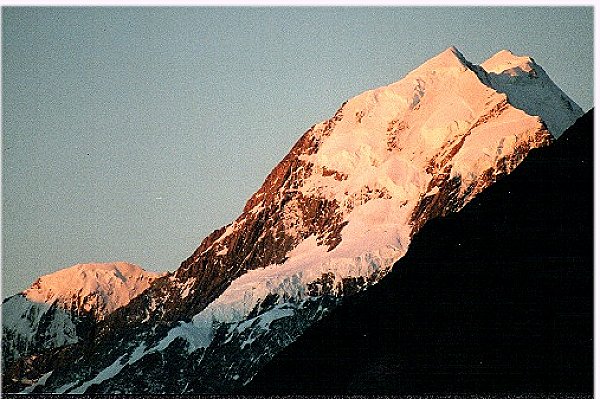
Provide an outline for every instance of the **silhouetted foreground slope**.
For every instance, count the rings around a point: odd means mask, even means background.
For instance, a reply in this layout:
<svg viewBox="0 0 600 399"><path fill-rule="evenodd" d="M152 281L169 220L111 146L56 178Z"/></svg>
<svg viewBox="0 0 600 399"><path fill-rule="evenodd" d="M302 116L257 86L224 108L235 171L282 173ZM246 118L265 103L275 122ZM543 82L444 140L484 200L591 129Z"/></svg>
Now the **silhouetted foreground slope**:
<svg viewBox="0 0 600 399"><path fill-rule="evenodd" d="M273 359L244 389L244 393L286 394L337 393L496 392L591 392L593 388L593 111L589 111L551 147L534 150L514 172L478 196L459 213L431 221L416 235L406 256L396 263L392 272L377 285L349 299Z"/></svg>

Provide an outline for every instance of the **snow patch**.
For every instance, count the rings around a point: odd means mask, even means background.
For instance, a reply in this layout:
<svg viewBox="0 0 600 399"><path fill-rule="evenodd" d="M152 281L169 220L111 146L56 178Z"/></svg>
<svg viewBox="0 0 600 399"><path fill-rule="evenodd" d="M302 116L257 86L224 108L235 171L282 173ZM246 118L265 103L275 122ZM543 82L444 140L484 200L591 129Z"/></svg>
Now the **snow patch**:
<svg viewBox="0 0 600 399"><path fill-rule="evenodd" d="M215 254L218 256L225 256L228 252L228 248L226 247L224 248Z"/></svg>
<svg viewBox="0 0 600 399"><path fill-rule="evenodd" d="M71 391L68 393L75 394L83 394L91 386L95 384L99 384L117 375L122 369L126 363L122 363L122 359L123 359L125 355L122 355L109 366L104 369L91 380L85 382L85 383Z"/></svg>
<svg viewBox="0 0 600 399"><path fill-rule="evenodd" d="M200 348L206 348L211 343L213 336L212 323L206 323L202 320L195 320L189 323L181 322L179 326L172 328L168 333L166 337L161 340L158 344L151 349L148 353L165 350L176 338L183 338L188 344L188 354Z"/></svg>
<svg viewBox="0 0 600 399"><path fill-rule="evenodd" d="M74 386L78 384L79 384L79 380L76 380L76 381L62 385L62 386L56 389L55 393L60 394L66 393L70 389Z"/></svg>
<svg viewBox="0 0 600 399"><path fill-rule="evenodd" d="M19 393L24 394L28 394L32 392L36 387L40 386L44 386L48 378L52 375L53 371L49 371L51 372L46 373L41 377L32 385L26 388L22 391Z"/></svg>
<svg viewBox="0 0 600 399"><path fill-rule="evenodd" d="M93 379L87 381L70 392L69 390L79 382L70 384L69 384L59 388L58 393L83 394L91 386L95 384L99 384L114 377L121 372L121 371L125 366L134 364L146 354L145 347L143 343L138 346L135 349L128 357L127 362L122 360L128 355L124 354L122 355L109 366L96 375Z"/></svg>
<svg viewBox="0 0 600 399"><path fill-rule="evenodd" d="M186 298L190 295L191 289L196 281L196 277L191 277L193 278L189 278L181 288L181 299Z"/></svg>

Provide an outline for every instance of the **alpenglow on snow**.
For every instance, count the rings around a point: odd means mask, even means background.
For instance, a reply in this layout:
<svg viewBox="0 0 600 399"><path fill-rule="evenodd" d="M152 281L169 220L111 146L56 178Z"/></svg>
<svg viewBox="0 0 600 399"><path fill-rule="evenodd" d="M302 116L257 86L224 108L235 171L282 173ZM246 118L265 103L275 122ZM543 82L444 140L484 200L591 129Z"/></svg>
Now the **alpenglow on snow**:
<svg viewBox="0 0 600 399"><path fill-rule="evenodd" d="M3 329L2 334L2 364L4 365L22 357L80 342L89 338L90 331L95 323L102 320L116 309L123 306L150 286L151 282L161 275L147 272L135 265L123 262L114 263L79 264L39 278L30 288L3 301L2 308Z"/></svg>
<svg viewBox="0 0 600 399"><path fill-rule="evenodd" d="M479 66L468 62L454 46L431 59L395 83L359 95L347 101L331 118L310 128L268 176L259 190L248 200L242 213L234 222L210 234L187 260L174 272L153 281L147 290L107 316L85 346L101 356L81 357L72 354L40 371L31 391L67 393L228 393L249 382L259 369L346 297L377 283L406 252L412 237L428 220L457 211L488 186L517 167L531 149L548 145L584 112L557 87L533 59L501 51Z"/></svg>

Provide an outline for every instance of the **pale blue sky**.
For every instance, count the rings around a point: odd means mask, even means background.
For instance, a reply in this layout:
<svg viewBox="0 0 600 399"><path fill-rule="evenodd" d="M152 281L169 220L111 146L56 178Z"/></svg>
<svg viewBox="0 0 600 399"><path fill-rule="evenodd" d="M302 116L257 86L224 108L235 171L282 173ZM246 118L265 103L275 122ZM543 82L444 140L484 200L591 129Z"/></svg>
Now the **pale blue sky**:
<svg viewBox="0 0 600 399"><path fill-rule="evenodd" d="M331 116L343 101L363 91L394 82L429 58L454 44L472 62L479 63L501 49L532 56L564 91L586 111L593 106L593 8L437 8L2 8L2 180L3 297L28 287L36 277L78 263L125 260L151 270L174 270L199 244L205 235L234 219L268 173L309 126Z"/></svg>

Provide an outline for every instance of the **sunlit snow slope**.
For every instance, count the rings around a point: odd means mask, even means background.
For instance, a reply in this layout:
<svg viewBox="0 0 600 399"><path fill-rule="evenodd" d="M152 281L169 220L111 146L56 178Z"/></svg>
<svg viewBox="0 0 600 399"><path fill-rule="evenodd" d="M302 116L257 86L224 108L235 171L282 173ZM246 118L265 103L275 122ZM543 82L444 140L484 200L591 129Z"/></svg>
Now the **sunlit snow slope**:
<svg viewBox="0 0 600 399"><path fill-rule="evenodd" d="M157 274L147 272L137 266L122 262L114 263L80 264L40 277L30 288L5 300L2 305L3 343L3 362L10 361L39 350L59 347L79 341L85 333L84 328L90 322L101 320L116 309L125 305L133 298L149 287L150 283L157 278Z"/></svg>

